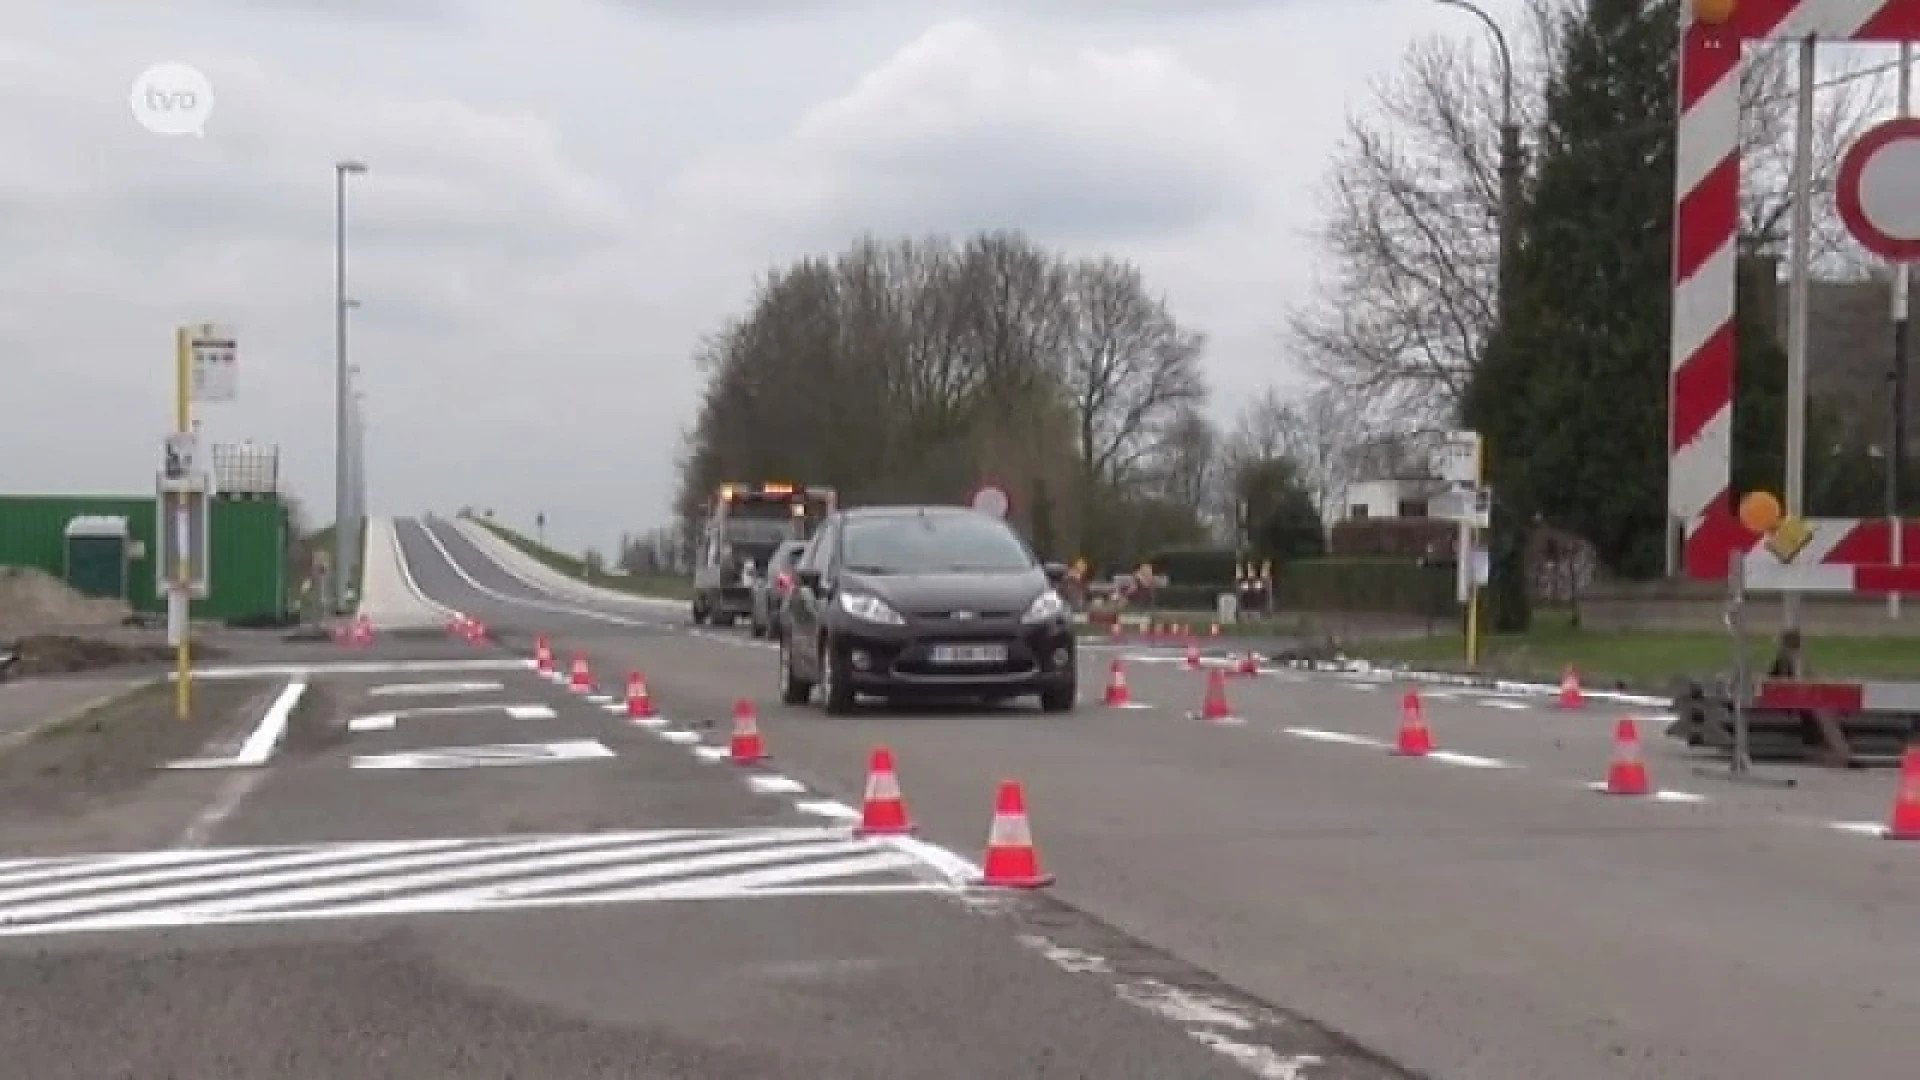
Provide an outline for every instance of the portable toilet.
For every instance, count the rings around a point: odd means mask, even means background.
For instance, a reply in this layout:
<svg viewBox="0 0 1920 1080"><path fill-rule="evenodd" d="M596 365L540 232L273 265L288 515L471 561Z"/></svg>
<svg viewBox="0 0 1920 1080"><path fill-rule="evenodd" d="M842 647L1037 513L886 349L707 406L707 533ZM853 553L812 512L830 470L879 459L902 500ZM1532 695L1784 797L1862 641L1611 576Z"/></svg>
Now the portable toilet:
<svg viewBox="0 0 1920 1080"><path fill-rule="evenodd" d="M80 516L69 520L64 531L64 582L80 594L127 602L129 590L129 566L132 546L128 519L118 516Z"/></svg>

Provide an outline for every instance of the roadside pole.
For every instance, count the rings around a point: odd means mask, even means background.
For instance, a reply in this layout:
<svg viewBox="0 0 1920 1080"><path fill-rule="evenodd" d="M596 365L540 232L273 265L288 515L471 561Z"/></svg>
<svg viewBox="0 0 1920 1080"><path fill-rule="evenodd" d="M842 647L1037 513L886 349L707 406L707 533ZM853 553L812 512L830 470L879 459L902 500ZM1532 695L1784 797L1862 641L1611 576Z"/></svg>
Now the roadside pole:
<svg viewBox="0 0 1920 1080"><path fill-rule="evenodd" d="M192 704L190 610L191 550L191 526L188 500L179 500L173 521L162 519L156 522L156 528L173 530L175 556L172 581L168 593L168 630L174 640L176 655L176 717L183 722L191 718ZM176 329L175 398L175 432L184 446L193 439L192 417L193 330L187 327Z"/></svg>

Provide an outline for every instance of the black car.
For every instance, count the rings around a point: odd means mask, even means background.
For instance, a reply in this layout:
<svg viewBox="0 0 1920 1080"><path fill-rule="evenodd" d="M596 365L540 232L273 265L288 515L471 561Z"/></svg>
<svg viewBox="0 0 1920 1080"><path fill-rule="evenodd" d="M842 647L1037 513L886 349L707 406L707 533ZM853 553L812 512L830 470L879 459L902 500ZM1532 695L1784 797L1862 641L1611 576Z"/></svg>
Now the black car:
<svg viewBox="0 0 1920 1080"><path fill-rule="evenodd" d="M779 679L784 703L804 704L818 685L827 713L849 712L859 694L889 698L983 698L991 701L1036 694L1046 712L1065 712L1075 707L1077 690L1076 643L1069 606L1053 587L1066 575L1066 566L1041 563L1021 537L1003 520L964 507L865 507L837 512L827 519L801 559L787 609L787 633L781 638Z"/></svg>
<svg viewBox="0 0 1920 1080"><path fill-rule="evenodd" d="M753 637L763 638L782 629L783 608L794 583L794 565L808 545L803 542L787 542L772 554L764 573L755 582L752 588L752 608L750 614L750 629Z"/></svg>

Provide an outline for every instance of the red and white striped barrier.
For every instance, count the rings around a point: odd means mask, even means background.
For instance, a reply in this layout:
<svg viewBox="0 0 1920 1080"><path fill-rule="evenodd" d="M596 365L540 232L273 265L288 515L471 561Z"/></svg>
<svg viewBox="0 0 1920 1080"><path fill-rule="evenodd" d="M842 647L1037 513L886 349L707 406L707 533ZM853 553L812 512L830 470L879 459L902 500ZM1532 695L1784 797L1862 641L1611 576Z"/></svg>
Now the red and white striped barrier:
<svg viewBox="0 0 1920 1080"><path fill-rule="evenodd" d="M1870 682L1820 682L1789 680L1765 680L1755 695L1754 705L1758 708L1785 711L1815 711L1854 714L1866 712L1920 712L1920 683Z"/></svg>
<svg viewBox="0 0 1920 1080"><path fill-rule="evenodd" d="M1689 578L1723 580L1735 552L1754 550L1760 538L1740 524L1731 505L1732 410L1735 384L1735 289L1741 165L1740 62L1746 41L1773 39L1891 43L1920 40L1920 0L1737 0L1729 4L1700 5L1721 17L1717 24L1705 21L1690 3L1682 33L1675 197L1669 448L1669 506L1685 524L1683 568ZM1832 542L1825 554L1802 553L1796 563L1845 566L1892 563L1885 522L1811 521ZM1904 526L1909 546L1920 536L1920 522ZM1839 582L1838 573L1818 580Z"/></svg>

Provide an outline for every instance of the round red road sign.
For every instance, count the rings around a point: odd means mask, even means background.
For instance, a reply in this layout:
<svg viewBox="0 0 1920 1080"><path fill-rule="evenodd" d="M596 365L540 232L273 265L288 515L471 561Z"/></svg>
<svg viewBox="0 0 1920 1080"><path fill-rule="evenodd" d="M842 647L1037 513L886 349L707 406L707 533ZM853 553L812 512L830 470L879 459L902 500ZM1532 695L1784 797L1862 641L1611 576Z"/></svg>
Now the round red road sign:
<svg viewBox="0 0 1920 1080"><path fill-rule="evenodd" d="M970 505L973 509L1004 519L1010 509L1010 500L1005 490L993 483L986 483L975 489L970 499Z"/></svg>
<svg viewBox="0 0 1920 1080"><path fill-rule="evenodd" d="M1903 117L1880 123L1863 134L1844 154L1837 180L1838 210L1850 234L1872 253L1894 262L1920 262L1920 117Z"/></svg>

